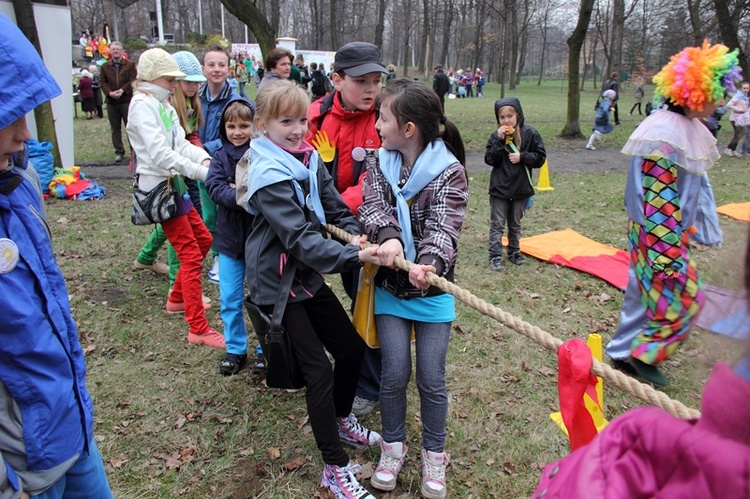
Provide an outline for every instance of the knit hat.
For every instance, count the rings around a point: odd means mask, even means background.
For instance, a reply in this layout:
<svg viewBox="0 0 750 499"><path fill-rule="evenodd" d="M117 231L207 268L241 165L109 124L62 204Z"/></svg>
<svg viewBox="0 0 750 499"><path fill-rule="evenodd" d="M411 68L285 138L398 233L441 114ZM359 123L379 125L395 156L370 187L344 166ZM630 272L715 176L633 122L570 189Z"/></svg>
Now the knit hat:
<svg viewBox="0 0 750 499"><path fill-rule="evenodd" d="M607 99L612 100L617 97L616 96L616 91L612 89L608 89L603 92L602 96Z"/></svg>
<svg viewBox="0 0 750 499"><path fill-rule="evenodd" d="M190 82L205 82L206 80L205 76L203 75L201 66L196 56L192 52L186 51L182 51L172 54L172 56L180 70L187 75L184 80Z"/></svg>
<svg viewBox="0 0 750 499"><path fill-rule="evenodd" d="M87 77L92 78L92 74L87 70L85 69L80 72L82 78L83 77Z"/></svg>
<svg viewBox="0 0 750 499"><path fill-rule="evenodd" d="M152 48L142 53L138 62L138 71L137 76L138 80L150 82L161 77L171 77L179 79L185 78L186 74L180 71L178 66L174 59L165 50L158 48Z"/></svg>

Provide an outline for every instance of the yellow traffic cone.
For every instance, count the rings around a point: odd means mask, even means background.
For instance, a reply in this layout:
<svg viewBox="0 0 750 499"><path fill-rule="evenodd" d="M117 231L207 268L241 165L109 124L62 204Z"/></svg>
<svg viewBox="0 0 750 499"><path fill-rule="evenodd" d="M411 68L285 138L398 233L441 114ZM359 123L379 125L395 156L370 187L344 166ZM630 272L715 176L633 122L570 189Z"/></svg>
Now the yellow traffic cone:
<svg viewBox="0 0 750 499"><path fill-rule="evenodd" d="M544 191L555 190L550 184L549 173L548 162L546 159L540 170L538 185L535 188L540 191Z"/></svg>

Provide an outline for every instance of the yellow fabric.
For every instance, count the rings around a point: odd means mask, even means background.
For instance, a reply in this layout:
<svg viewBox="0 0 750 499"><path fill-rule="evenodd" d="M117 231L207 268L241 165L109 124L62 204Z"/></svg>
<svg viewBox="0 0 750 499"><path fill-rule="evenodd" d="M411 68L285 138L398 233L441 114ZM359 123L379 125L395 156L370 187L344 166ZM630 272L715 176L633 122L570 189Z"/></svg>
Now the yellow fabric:
<svg viewBox="0 0 750 499"><path fill-rule="evenodd" d="M355 306L353 314L353 323L357 331L369 348L379 348L379 344L374 312L374 304L375 290L374 279L378 266L366 262L360 272L360 280L355 302Z"/></svg>
<svg viewBox="0 0 750 499"><path fill-rule="evenodd" d="M569 228L559 231L555 231L520 239L520 251L542 260L548 261L554 256L561 256L567 260L571 260L576 257L588 257L604 255L616 255L620 249L599 243L584 236Z"/></svg>
<svg viewBox="0 0 750 499"><path fill-rule="evenodd" d="M725 215L738 220L750 223L750 202L746 202L742 203L732 203L721 206L717 208L717 212L721 214Z"/></svg>

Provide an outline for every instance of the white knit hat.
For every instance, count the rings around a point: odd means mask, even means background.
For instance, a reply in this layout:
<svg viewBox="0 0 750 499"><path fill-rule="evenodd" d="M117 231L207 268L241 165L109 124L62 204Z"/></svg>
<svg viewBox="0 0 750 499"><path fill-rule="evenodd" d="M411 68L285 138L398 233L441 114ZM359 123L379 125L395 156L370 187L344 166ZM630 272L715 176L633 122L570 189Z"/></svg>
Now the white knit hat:
<svg viewBox="0 0 750 499"><path fill-rule="evenodd" d="M158 48L152 48L142 53L138 62L138 68L137 79L143 81L152 81L162 77L171 77L179 79L183 79L186 77L185 73L181 72L175 60L165 50Z"/></svg>

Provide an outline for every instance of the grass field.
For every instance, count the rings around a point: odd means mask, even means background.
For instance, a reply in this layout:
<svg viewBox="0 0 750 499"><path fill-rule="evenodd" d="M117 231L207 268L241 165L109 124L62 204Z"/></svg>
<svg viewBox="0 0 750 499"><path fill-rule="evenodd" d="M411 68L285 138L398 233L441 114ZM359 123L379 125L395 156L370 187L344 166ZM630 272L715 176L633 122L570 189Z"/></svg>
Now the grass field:
<svg viewBox="0 0 750 499"><path fill-rule="evenodd" d="M89 387L95 400L96 436L117 498L192 497L317 497L322 464L307 423L303 392L292 394L267 388L247 371L227 379L218 374L219 351L188 345L183 319L163 312L169 282L164 277L132 270L132 262L150 229L130 225L130 182L123 180L107 183L108 195L99 202L50 201L47 211L58 258L65 274L89 369ZM529 497L544 465L568 453L566 439L547 417L558 408L556 385L556 355L460 303L448 356L448 387L451 397L446 448L453 458L448 474L450 498ZM488 201L486 196L489 174L472 175L470 204L462 235L455 282L480 297L564 340L598 331L607 342L616 327L623 293L592 276L535 260L501 274L489 271L487 264ZM624 248L626 218L622 205L624 172L604 169L595 173L558 174L554 179L555 190L537 194L533 209L524 217L524 236L571 227L596 241ZM664 369L673 384L663 391L691 407L699 408L700 392L716 359L730 360L737 349L736 343L698 330ZM738 289L747 225L721 217L726 243L720 248L696 247L695 258L706 282ZM407 420L410 451L396 490L389 498L416 497L419 490L420 421L416 391L412 383ZM718 204L748 200L747 161L731 158L718 163L710 173ZM565 94L555 86L523 89L528 122L557 131ZM496 89L490 88L484 98L448 102L448 113L464 126L476 125L476 141L482 143L494 126L491 113ZM611 418L643 403L605 386L606 417ZM109 147L95 135L87 134L75 144L81 157L106 159ZM206 283L205 292L215 300L208 319L219 326L218 288ZM366 470L377 462L377 451L351 452ZM78 138L81 125L106 128L106 120L76 123ZM363 421L374 429L380 428L378 411ZM328 280L343 297L337 275ZM585 111L593 120L593 96Z"/></svg>

